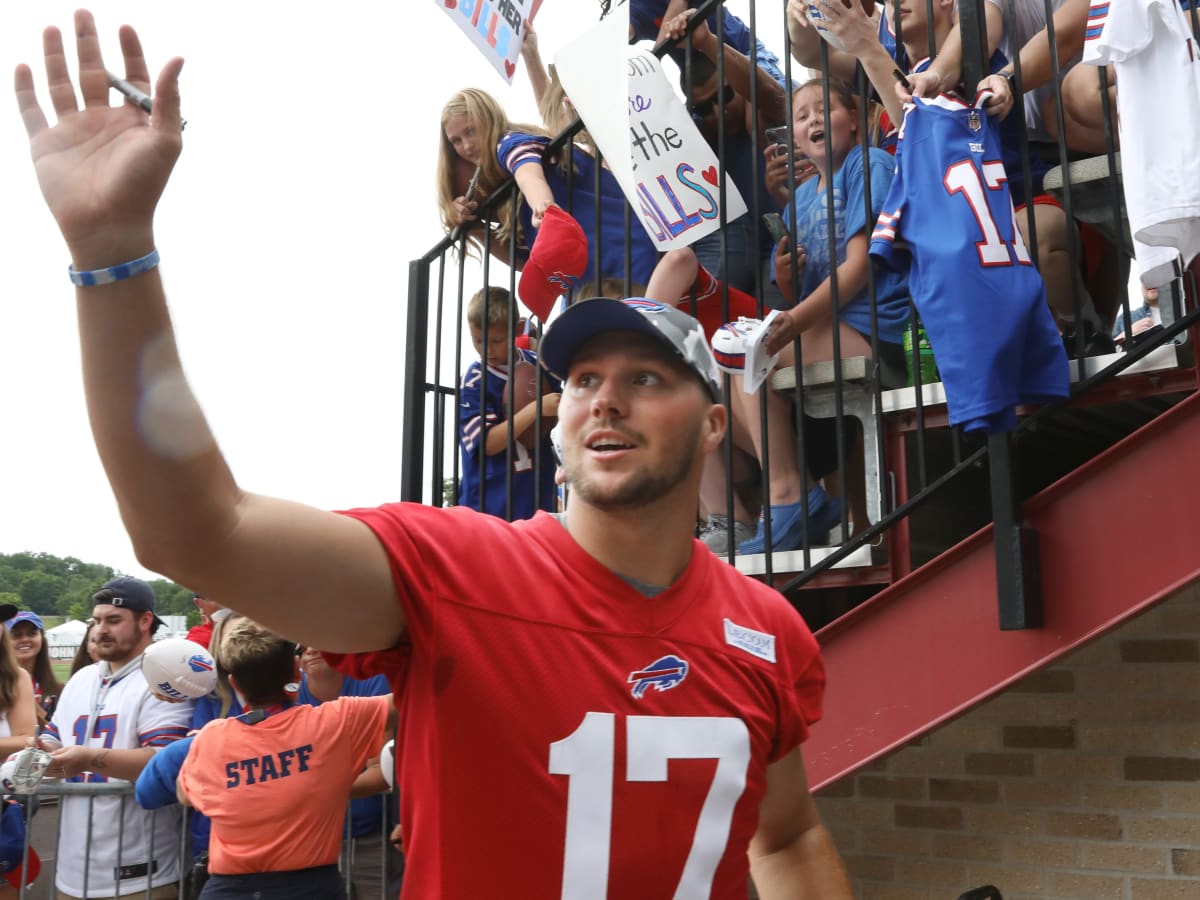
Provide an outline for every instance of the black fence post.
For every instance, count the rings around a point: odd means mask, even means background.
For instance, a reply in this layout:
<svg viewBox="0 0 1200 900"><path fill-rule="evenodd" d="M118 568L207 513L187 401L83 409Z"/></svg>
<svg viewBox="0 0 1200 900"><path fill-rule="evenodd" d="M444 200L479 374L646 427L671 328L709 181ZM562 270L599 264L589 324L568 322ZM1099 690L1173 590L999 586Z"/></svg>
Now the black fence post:
<svg viewBox="0 0 1200 900"><path fill-rule="evenodd" d="M427 349L424 337L428 332L429 261L425 258L410 262L409 281L406 353L404 371L402 444L401 501L421 502L422 497Z"/></svg>
<svg viewBox="0 0 1200 900"><path fill-rule="evenodd" d="M969 0L958 5L959 25L961 33L962 61L961 69L964 95L970 103L974 98L976 86L988 73L988 61L986 57L986 27L982 12L984 4L981 0Z"/></svg>
<svg viewBox="0 0 1200 900"><path fill-rule="evenodd" d="M1000 630L1017 630L1041 627L1042 622L1042 598L1040 564L1036 531L1022 524L1017 496L1017 481L1010 435L1005 432L988 436L988 451L994 536L999 622Z"/></svg>

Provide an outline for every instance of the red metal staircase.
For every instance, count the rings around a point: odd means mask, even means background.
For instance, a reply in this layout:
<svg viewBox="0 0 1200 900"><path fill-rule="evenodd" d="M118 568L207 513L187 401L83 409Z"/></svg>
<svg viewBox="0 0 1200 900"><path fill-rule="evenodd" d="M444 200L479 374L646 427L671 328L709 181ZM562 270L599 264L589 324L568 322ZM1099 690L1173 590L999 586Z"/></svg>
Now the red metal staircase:
<svg viewBox="0 0 1200 900"><path fill-rule="evenodd" d="M1200 455L1200 394L1194 394L1023 504L1024 521L1039 533L1045 624L1036 630L1001 631L998 626L995 561L991 526L986 527L817 633L827 666L826 718L816 725L804 748L811 784L816 789L915 739L1005 689L1011 683L1124 622L1200 576L1200 546L1192 526L1200 509L1200 473L1191 473ZM1127 551L1135 530L1153 529L1155 554L1145 565L1131 560Z"/></svg>

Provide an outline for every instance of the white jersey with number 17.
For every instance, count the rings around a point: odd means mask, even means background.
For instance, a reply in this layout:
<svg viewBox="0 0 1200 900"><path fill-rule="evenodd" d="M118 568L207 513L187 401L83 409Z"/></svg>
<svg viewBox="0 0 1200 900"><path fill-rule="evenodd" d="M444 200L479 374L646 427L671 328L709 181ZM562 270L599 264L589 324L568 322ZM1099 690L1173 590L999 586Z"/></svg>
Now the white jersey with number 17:
<svg viewBox="0 0 1200 900"><path fill-rule="evenodd" d="M56 873L56 889L71 896L112 897L119 885L121 894L145 893L149 875L152 887L179 881L179 811L177 807L148 811L138 807L132 795L110 796L63 798L60 810L60 845ZM46 735L62 744L117 749L163 746L184 736L191 722L192 702L169 704L151 697L139 665L109 675L107 663L96 663L75 673L63 690ZM69 780L77 782L103 782L112 780L101 774L85 773Z"/></svg>

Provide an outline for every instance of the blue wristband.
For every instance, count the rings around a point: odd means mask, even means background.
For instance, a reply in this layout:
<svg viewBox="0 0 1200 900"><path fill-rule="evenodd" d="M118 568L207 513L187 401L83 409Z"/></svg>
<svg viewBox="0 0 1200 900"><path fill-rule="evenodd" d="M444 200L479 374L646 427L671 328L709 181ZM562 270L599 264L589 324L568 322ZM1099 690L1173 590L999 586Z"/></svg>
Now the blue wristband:
<svg viewBox="0 0 1200 900"><path fill-rule="evenodd" d="M126 263L107 268L87 271L78 271L71 265L68 270L70 279L74 285L83 287L108 284L134 277L150 270L158 266L160 259L159 252L155 249L144 256Z"/></svg>

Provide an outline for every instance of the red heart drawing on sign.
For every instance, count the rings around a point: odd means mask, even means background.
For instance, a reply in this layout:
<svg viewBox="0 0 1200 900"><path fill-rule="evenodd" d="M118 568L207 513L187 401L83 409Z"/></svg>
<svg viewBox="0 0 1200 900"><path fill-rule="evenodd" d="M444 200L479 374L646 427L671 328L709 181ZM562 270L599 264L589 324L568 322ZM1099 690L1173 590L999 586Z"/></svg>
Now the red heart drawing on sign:
<svg viewBox="0 0 1200 900"><path fill-rule="evenodd" d="M446 9L453 9L457 7L457 0L443 0Z"/></svg>
<svg viewBox="0 0 1200 900"><path fill-rule="evenodd" d="M701 172L702 176L706 181L715 186L718 184L718 178L715 166L711 166Z"/></svg>
<svg viewBox="0 0 1200 900"><path fill-rule="evenodd" d="M509 79L513 77L516 68L516 64L506 59L504 63L506 73Z"/></svg>

